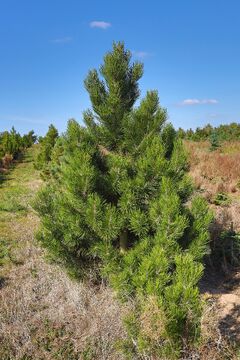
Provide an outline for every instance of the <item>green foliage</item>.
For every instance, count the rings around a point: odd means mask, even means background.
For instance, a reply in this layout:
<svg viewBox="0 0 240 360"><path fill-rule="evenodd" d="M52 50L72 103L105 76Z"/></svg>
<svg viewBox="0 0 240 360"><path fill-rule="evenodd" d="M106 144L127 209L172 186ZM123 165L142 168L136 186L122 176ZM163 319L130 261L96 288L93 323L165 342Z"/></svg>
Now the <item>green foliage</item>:
<svg viewBox="0 0 240 360"><path fill-rule="evenodd" d="M213 151L219 148L220 146L219 140L218 136L216 132L213 132L210 137L209 139L210 141L210 151Z"/></svg>
<svg viewBox="0 0 240 360"><path fill-rule="evenodd" d="M224 193L217 193L214 197L213 202L215 205L222 206L228 206L231 202L231 200L228 194Z"/></svg>
<svg viewBox="0 0 240 360"><path fill-rule="evenodd" d="M31 130L28 134L24 135L23 134L22 141L23 143L26 148L28 148L32 146L36 141L37 140L37 136L35 135L33 130Z"/></svg>
<svg viewBox="0 0 240 360"><path fill-rule="evenodd" d="M197 285L203 271L202 259L208 251L208 227L212 217L204 200L199 198L193 199L191 208L186 205L191 193L191 185L186 174L188 166L185 151L172 126L166 123L166 111L160 107L157 91L149 91L137 107L133 107L139 95L138 81L142 75L143 65L138 63L130 64L131 56L122 43L114 43L113 50L104 57L104 63L100 68L100 74L95 70L91 70L84 84L90 95L93 110L84 112L85 126L81 126L74 120L69 121L67 129L54 148L56 155L50 164L50 177L46 186L39 194L35 202L35 207L41 218L41 230L38 238L50 252L67 263L90 263L97 259L100 265L103 276L108 278L111 284L123 301L132 300L135 305L135 310L128 319L129 343L124 345L130 352L140 354L166 354L170 357L178 354L184 343L192 343L198 338L200 330L201 303Z"/></svg>
<svg viewBox="0 0 240 360"><path fill-rule="evenodd" d="M191 129L187 130L186 131L180 128L178 129L177 133L180 138L185 139L196 141L206 140L210 140L212 142L214 138L217 139L216 142L240 140L240 124L236 123L233 123L225 125L221 125L217 127L213 127L209 124L202 128L197 127L195 131Z"/></svg>
<svg viewBox="0 0 240 360"><path fill-rule="evenodd" d="M16 159L24 149L30 147L34 144L36 140L36 136L34 135L34 131L30 131L29 133L22 136L18 133L16 131L14 127L13 126L10 132L6 131L2 133L0 133L0 162L3 157L8 155L8 156L14 158L12 159Z"/></svg>
<svg viewBox="0 0 240 360"><path fill-rule="evenodd" d="M52 157L52 153L56 142L58 138L58 132L56 128L51 124L45 137L41 137L40 140L40 150L35 160L34 165L36 169L41 170L46 173L48 172L48 164L50 161Z"/></svg>

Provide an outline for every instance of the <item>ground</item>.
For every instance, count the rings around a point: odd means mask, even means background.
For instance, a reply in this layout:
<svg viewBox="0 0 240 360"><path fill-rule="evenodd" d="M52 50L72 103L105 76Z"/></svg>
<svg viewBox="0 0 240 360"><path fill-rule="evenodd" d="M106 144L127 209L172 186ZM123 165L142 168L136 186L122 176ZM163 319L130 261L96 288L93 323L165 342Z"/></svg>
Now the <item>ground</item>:
<svg viewBox="0 0 240 360"><path fill-rule="evenodd" d="M0 187L0 333L0 360L7 360L17 359L21 360L50 359L113 360L122 359L116 344L126 335L122 326L122 319L127 311L127 307L119 304L111 290L104 284L99 286L74 280L70 278L66 271L56 264L49 262L43 250L36 243L35 236L39 223L38 218L31 206L32 201L37 191L43 184L38 172L33 168L33 157L37 147L32 147L25 155L21 162L16 164ZM183 355L183 359L217 360L230 359L240 359L237 348L240 341L240 272L229 272L223 276L222 271L208 272L201 284L202 295L205 300L205 309L202 321L203 338L197 351L189 351L187 355ZM206 194L207 179L209 174L201 170L203 165L199 159L199 163L191 164L190 172L193 177L197 170L202 182L199 186ZM228 192L234 201L238 202L239 190ZM212 204L211 207L218 209L220 218L225 208ZM230 212L231 204L226 209ZM216 180L208 180L214 184ZM239 218L236 214L236 223Z"/></svg>

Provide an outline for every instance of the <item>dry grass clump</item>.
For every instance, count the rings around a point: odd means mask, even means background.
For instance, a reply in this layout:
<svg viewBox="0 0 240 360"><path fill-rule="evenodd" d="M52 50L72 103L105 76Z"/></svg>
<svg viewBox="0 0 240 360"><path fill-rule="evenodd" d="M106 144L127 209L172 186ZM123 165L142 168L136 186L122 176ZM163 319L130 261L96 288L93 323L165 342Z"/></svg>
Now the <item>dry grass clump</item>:
<svg viewBox="0 0 240 360"><path fill-rule="evenodd" d="M6 154L1 160L3 168L8 169L10 166L13 160L13 156L10 154Z"/></svg>
<svg viewBox="0 0 240 360"><path fill-rule="evenodd" d="M148 301L140 318L142 334L148 338L152 339L153 341L157 341L165 331L166 318L164 313L159 306L158 302L156 297L152 296L150 297L149 297Z"/></svg>
<svg viewBox="0 0 240 360"><path fill-rule="evenodd" d="M224 153L229 154L235 154L240 152L240 142L238 141L226 141L223 145L222 150Z"/></svg>
<svg viewBox="0 0 240 360"><path fill-rule="evenodd" d="M201 333L202 335L200 344L197 353L195 353L195 357L192 357L192 359L196 359L207 360L211 359L218 360L235 360L239 359L239 355L236 348L233 344L228 338L223 336L222 332L219 326L220 320L221 309L217 300L210 297L206 306L202 317L201 328Z"/></svg>
<svg viewBox="0 0 240 360"><path fill-rule="evenodd" d="M231 230L231 229L238 233L239 231L240 233L240 203L236 202L232 202L230 206L226 207L214 206L212 206L214 209L215 218L213 224L212 224L210 229L213 236L212 237L213 241L217 241L220 236L221 232L225 230Z"/></svg>
<svg viewBox="0 0 240 360"><path fill-rule="evenodd" d="M115 348L115 342L125 336L121 319L124 314L125 310L116 300L110 289L103 285L97 289L86 284L77 282L70 279L64 270L57 266L46 263L39 248L29 244L24 264L13 267L0 293L0 306L1 310L0 317L0 359L7 359L108 359L121 359Z"/></svg>

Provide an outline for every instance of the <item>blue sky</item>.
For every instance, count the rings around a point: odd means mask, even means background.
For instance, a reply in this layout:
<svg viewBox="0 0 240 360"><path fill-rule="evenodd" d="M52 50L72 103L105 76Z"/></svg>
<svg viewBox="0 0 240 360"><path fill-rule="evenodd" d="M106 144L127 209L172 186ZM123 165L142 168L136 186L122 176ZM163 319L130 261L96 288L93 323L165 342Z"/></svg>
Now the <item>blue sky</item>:
<svg viewBox="0 0 240 360"><path fill-rule="evenodd" d="M88 96L82 83L89 69L100 65L105 52L110 49L113 41L122 40L133 53L133 58L144 62L145 73L140 82L142 97L148 89L158 89L161 103L168 110L169 118L176 127L193 128L210 122L214 125L240 121L240 27L239 22L240 0L147 0L114 0L0 0L0 131L8 129L13 125L22 133L33 129L39 134L44 134L50 123L54 123L60 131L64 131L68 119L73 117L81 121L82 111L90 106Z"/></svg>

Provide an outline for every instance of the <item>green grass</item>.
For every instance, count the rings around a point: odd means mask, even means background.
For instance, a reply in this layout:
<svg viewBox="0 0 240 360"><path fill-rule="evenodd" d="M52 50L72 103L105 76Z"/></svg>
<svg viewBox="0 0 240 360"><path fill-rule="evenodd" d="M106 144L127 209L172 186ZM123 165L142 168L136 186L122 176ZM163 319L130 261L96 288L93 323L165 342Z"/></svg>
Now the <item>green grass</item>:
<svg viewBox="0 0 240 360"><path fill-rule="evenodd" d="M34 193L31 189L31 182L36 181L39 177L38 172L34 169L33 164L33 160L35 151L36 151L34 147L27 150L21 162L16 165L6 176L0 187L0 219L1 221L2 212L8 211L14 213L20 211L25 208L29 205Z"/></svg>
<svg viewBox="0 0 240 360"><path fill-rule="evenodd" d="M0 267L4 265L9 258L9 244L5 241L1 239L0 240Z"/></svg>
<svg viewBox="0 0 240 360"><path fill-rule="evenodd" d="M11 252L15 249L22 246L20 239L24 238L24 232L28 225L29 220L28 215L32 212L31 203L38 187L40 186L41 182L38 171L34 169L33 162L34 157L37 150L37 146L34 146L27 150L20 161L15 164L4 177L0 185L0 267L1 267L11 260Z"/></svg>

